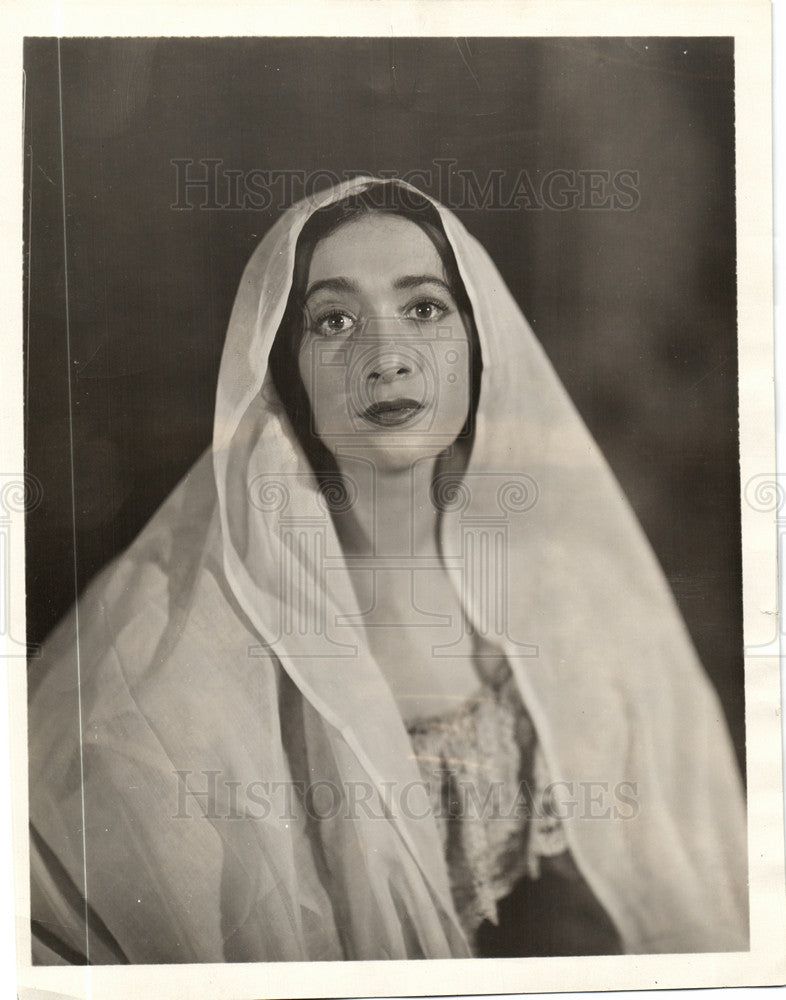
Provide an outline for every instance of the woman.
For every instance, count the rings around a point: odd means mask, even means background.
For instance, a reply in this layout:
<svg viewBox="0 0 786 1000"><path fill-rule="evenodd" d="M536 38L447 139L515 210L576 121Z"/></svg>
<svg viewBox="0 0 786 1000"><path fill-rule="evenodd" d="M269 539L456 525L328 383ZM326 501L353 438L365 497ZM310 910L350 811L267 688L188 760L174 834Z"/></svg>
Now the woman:
<svg viewBox="0 0 786 1000"><path fill-rule="evenodd" d="M744 815L739 781L717 699L700 667L659 569L618 487L489 258L450 212L400 182L356 178L286 212L260 244L243 276L230 323L219 378L213 444L124 556L97 578L47 645L47 667L30 707L34 951L38 961L143 962L353 959L733 950L747 947Z"/></svg>

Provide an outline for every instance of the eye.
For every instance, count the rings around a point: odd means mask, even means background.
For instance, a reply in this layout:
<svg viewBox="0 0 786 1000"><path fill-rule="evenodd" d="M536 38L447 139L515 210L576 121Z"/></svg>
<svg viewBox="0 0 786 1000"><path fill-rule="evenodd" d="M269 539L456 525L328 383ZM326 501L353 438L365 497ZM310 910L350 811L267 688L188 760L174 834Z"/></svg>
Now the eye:
<svg viewBox="0 0 786 1000"><path fill-rule="evenodd" d="M429 298L419 300L411 305L407 311L407 317L423 322L432 322L441 318L449 311L449 307L444 303L436 299Z"/></svg>
<svg viewBox="0 0 786 1000"><path fill-rule="evenodd" d="M317 333L326 336L333 336L347 332L352 329L355 323L354 317L350 314L342 310L332 310L317 317L314 328Z"/></svg>

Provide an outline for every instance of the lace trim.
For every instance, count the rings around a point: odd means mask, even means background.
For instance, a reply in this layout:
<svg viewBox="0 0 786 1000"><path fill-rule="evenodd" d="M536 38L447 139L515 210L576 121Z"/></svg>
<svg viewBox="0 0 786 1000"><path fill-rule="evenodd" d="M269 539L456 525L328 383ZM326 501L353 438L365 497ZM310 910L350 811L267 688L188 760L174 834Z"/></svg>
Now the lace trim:
<svg viewBox="0 0 786 1000"><path fill-rule="evenodd" d="M445 854L456 911L470 941L484 919L498 924L497 902L509 894L522 876L539 877L540 857L557 855L568 849L559 819L543 814L540 807L549 779L532 722L524 707L506 661L502 658L486 675L477 693L450 712L407 723L414 755L426 783Z"/></svg>

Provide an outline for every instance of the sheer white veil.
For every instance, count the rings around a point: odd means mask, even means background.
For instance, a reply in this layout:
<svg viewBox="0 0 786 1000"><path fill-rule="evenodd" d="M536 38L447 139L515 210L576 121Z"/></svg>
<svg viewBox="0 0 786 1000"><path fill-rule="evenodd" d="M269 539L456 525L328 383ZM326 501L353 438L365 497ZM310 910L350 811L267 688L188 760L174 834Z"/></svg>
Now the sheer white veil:
<svg viewBox="0 0 786 1000"><path fill-rule="evenodd" d="M575 797L580 789L628 786L636 790L636 816L609 823L579 807L567 826L571 847L595 889L636 950L661 935L678 947L743 940L745 897L745 836L739 784L721 707L703 671L658 564L618 484L487 253L450 211L435 202L473 308L483 356L483 374L472 453L461 489L453 489L442 543L471 622L507 653L546 754L552 779ZM328 517L311 533L305 528L318 513L319 497L298 445L266 379L266 362L289 292L296 239L311 211L369 186L370 178L357 178L297 206L279 221L249 263L236 301L223 356L216 409L214 460L225 543L223 565L239 601L265 638L272 643L303 693L346 737L370 774L384 778L408 752L402 727L394 739L379 740L376 714L368 711L372 692L383 685L358 632L330 628L330 622L356 620L359 610L337 555L340 551ZM299 573L282 606L280 537L288 520L300 525ZM329 671L314 654L315 627L322 633L326 653L341 653L330 642L351 643L358 655L336 656ZM293 598L298 600L304 629L280 630ZM256 505L233 492L238 482L256 489ZM330 570L317 566L322 551Z"/></svg>
<svg viewBox="0 0 786 1000"><path fill-rule="evenodd" d="M213 444L130 549L89 587L75 616L63 622L45 649L46 675L31 703L31 816L43 846L32 859L38 911L78 948L90 937L95 961L116 961L113 940L131 962L463 956L469 953L453 908L439 838L395 701L365 641L360 612L324 496L273 387L267 362L290 292L297 238L313 211L376 183L409 185L361 176L287 209L261 242L243 274L230 321L218 381ZM442 552L470 622L508 659L539 738L576 862L632 952L736 950L747 947L746 842L742 789L720 702L699 662L658 564L617 482L487 253L449 210L434 201L472 306L484 364L471 455L461 482L443 483ZM204 808L205 820L186 823L170 806L174 795L208 772L225 776L242 811L261 781L290 781L299 769L313 780L332 781L346 801L349 787L369 789L365 811L337 812L317 825L273 811L253 821L228 821ZM52 877L53 857L91 904L92 924ZM628 804L617 813L607 812L605 802L622 789ZM210 808L230 800L222 783L211 792Z"/></svg>

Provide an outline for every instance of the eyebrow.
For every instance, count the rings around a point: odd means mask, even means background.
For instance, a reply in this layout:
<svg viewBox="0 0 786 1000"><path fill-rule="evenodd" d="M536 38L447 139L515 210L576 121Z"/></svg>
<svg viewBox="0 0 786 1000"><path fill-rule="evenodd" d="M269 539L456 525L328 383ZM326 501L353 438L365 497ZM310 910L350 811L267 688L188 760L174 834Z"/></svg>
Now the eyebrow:
<svg viewBox="0 0 786 1000"><path fill-rule="evenodd" d="M357 284L348 278L339 276L316 281L310 285L306 292L306 300L320 290L339 292L359 293L359 289ZM405 275L395 280L393 286L396 290L413 288L424 284L433 283L442 287L447 293L452 295L451 289L443 279L433 275Z"/></svg>
<svg viewBox="0 0 786 1000"><path fill-rule="evenodd" d="M434 275L408 275L397 279L394 283L395 289L406 289L418 286L422 284L433 283L438 284L450 294L452 294L451 290L446 282L441 278Z"/></svg>
<svg viewBox="0 0 786 1000"><path fill-rule="evenodd" d="M344 277L335 277L317 281L311 284L306 292L305 299L309 298L318 291L323 290L342 292L352 292L357 293L359 289L357 285L349 279Z"/></svg>

